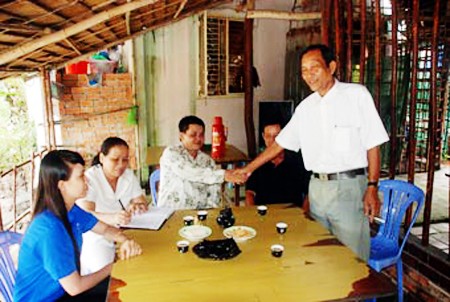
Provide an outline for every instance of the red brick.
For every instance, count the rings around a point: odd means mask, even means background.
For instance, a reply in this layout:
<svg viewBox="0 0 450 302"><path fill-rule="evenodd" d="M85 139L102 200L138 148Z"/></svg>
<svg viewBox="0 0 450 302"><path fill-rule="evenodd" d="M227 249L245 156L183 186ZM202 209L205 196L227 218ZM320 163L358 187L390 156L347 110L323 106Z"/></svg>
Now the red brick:
<svg viewBox="0 0 450 302"><path fill-rule="evenodd" d="M84 94L86 93L86 89L88 88L82 87L74 87L71 89L71 93L74 94Z"/></svg>
<svg viewBox="0 0 450 302"><path fill-rule="evenodd" d="M61 98L60 107L61 116L62 120L69 118L89 118L86 120L75 120L72 122L64 122L62 125L62 132L63 144L69 146L74 146L73 149L79 150L88 161L97 153L103 140L109 136L119 136L126 140L131 146L135 145L135 126L128 126L126 118L129 110L124 110L116 112L109 112L111 111L118 110L129 107L133 104L130 74L108 74L103 76L103 82L101 86L95 87L87 87L86 75L71 75L68 77L64 76L62 81L74 85L69 88L65 88L64 96ZM132 168L136 160L133 155L131 158ZM134 155L135 150L134 146L130 154Z"/></svg>

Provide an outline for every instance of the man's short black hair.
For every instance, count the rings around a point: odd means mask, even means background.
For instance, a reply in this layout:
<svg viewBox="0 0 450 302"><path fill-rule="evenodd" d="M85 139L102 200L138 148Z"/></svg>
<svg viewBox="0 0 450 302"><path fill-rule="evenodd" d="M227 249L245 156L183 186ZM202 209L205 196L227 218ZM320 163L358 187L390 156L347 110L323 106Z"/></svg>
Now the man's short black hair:
<svg viewBox="0 0 450 302"><path fill-rule="evenodd" d="M268 126L275 125L279 125L281 129L282 128L285 126L286 122L281 118L273 117L268 119L262 123L262 132L264 132L265 128Z"/></svg>
<svg viewBox="0 0 450 302"><path fill-rule="evenodd" d="M323 44L314 44L309 46L302 51L300 55L300 65L302 60L302 59L305 54L311 51L318 50L320 51L323 58L327 66L329 66L332 61L336 61L336 57L332 49L327 46Z"/></svg>
<svg viewBox="0 0 450 302"><path fill-rule="evenodd" d="M203 121L199 118L197 116L189 115L191 116L186 116L181 119L178 126L180 132L185 133L188 129L190 125L199 125L203 127L203 130L205 130L205 125Z"/></svg>

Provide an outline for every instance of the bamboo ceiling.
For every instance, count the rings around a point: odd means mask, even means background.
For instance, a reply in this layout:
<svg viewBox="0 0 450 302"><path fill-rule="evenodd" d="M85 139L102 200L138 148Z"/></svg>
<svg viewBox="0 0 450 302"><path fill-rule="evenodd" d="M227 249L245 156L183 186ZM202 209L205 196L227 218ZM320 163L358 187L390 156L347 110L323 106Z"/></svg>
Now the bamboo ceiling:
<svg viewBox="0 0 450 302"><path fill-rule="evenodd" d="M47 68L60 66L81 56L91 54L102 49L116 45L136 36L184 18L191 15L230 1L226 0L119 0L22 0L8 1L0 0L0 79L19 73L38 71L42 68Z"/></svg>

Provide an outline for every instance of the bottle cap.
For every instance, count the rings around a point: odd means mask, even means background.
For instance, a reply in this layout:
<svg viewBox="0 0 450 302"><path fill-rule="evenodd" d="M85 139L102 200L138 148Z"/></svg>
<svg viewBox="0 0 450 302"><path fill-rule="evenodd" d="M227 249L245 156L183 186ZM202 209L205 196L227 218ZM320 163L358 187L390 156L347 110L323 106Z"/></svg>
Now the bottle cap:
<svg viewBox="0 0 450 302"><path fill-rule="evenodd" d="M214 117L214 124L222 124L222 117L221 116L218 116Z"/></svg>

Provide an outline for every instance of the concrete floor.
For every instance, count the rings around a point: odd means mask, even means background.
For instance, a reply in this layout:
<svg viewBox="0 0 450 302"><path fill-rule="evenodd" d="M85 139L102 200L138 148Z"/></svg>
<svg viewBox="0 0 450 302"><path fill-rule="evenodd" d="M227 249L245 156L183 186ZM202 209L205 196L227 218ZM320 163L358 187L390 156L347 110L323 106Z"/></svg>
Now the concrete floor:
<svg viewBox="0 0 450 302"><path fill-rule="evenodd" d="M449 252L449 231L450 225L449 214L450 192L450 177L446 175L450 175L450 162L442 165L440 170L436 171L434 177L433 193L432 198L431 219L432 223L430 226L430 238L429 240L430 244L448 254ZM415 184L421 188L424 192L426 191L427 173L420 173L415 175ZM422 227L419 226L412 229L413 234L420 238L422 237ZM423 209L417 221L420 224L423 220ZM407 175L399 175L397 179L407 179Z"/></svg>

